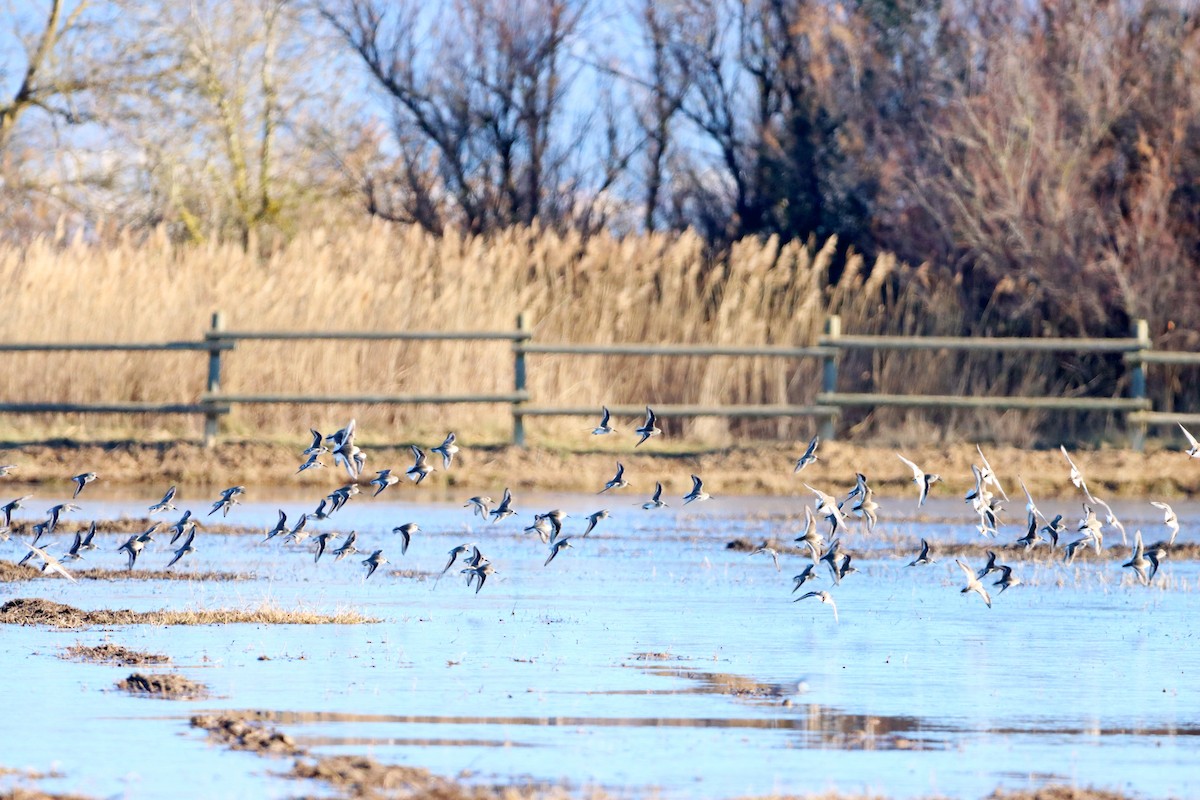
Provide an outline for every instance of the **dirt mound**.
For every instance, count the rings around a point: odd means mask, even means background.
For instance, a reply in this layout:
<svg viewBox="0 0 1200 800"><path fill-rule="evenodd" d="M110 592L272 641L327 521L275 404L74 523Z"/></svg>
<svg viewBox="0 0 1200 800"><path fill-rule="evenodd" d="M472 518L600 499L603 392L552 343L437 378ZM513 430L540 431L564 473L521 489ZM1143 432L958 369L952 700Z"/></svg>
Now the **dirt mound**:
<svg viewBox="0 0 1200 800"><path fill-rule="evenodd" d="M0 623L24 625L46 625L62 628L75 628L93 624L108 624L96 620L97 612L88 612L63 604L39 598L18 598L9 601L0 606ZM132 612L105 612L105 616L117 613L133 614Z"/></svg>
<svg viewBox="0 0 1200 800"><path fill-rule="evenodd" d="M189 700L202 699L208 696L208 686L177 674L149 674L133 673L126 679L117 683L117 688L135 695L176 700Z"/></svg>
<svg viewBox="0 0 1200 800"><path fill-rule="evenodd" d="M29 564L20 565L15 562L4 560L0 560L0 582L5 583L31 580L42 576L40 569Z"/></svg>
<svg viewBox="0 0 1200 800"><path fill-rule="evenodd" d="M100 645L90 646L79 644L68 647L61 657L65 659L93 663L101 663L114 664L120 666L128 666L169 663L170 658L164 655L146 652L135 651L120 645L109 643L105 643Z"/></svg>
<svg viewBox="0 0 1200 800"><path fill-rule="evenodd" d="M295 744L290 736L267 727L262 723L251 719L226 715L198 715L192 717L190 721L191 726L207 731L210 738L234 750L248 750L262 754L285 755L301 755L307 752Z"/></svg>

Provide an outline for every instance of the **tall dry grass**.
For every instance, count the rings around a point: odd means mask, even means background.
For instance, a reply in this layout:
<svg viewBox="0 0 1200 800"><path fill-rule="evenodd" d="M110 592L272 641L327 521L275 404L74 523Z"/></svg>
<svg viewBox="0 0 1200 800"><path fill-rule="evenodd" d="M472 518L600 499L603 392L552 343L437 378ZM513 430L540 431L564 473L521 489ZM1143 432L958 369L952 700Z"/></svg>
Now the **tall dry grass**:
<svg viewBox="0 0 1200 800"><path fill-rule="evenodd" d="M432 236L416 228L366 222L336 230L313 228L267 258L256 258L231 245L178 246L160 235L99 245L44 239L24 247L0 246L0 281L8 289L0 333L3 342L197 340L215 309L224 311L228 328L242 330L512 330L519 311L528 313L538 342L804 344L815 342L828 314L840 314L845 332L956 333L964 318L952 279L929 267L910 268L885 255L870 265L853 256L831 283L836 242L811 245L743 240L722 260L709 256L701 239L689 233L618 238L515 229L491 237ZM511 347L506 343L243 343L224 359L223 390L236 393L378 393L507 392L513 383ZM819 363L752 358L664 358L529 356L530 393L538 404L810 402L819 387ZM61 401L132 400L174 402L197 399L205 387L206 357L203 353L23 354L2 353L6 399ZM230 435L302 439L310 425L325 429L355 415L366 441L404 442L454 429L471 442L504 441L511 425L507 406L369 407L237 406L224 423ZM843 363L841 389L910 392L1050 391L1048 361L1022 358L1015 365L984 357L953 359L945 352L910 355L849 353ZM3 420L8 438L197 436L197 418L27 415ZM853 429L887 437L991 434L1012 440L1031 429L1028 419L973 413L929 417L906 412L847 415ZM816 422L803 419L759 422L667 421L671 434L718 445L734 438L808 437ZM553 418L528 420L534 439L576 438L585 421Z"/></svg>

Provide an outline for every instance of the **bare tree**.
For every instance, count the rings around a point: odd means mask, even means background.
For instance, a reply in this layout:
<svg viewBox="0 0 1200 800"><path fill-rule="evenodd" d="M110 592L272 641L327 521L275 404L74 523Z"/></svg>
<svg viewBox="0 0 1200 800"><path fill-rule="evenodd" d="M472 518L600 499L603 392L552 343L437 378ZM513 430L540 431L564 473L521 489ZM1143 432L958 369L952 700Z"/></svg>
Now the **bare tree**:
<svg viewBox="0 0 1200 800"><path fill-rule="evenodd" d="M415 0L389 4L379 0L345 0L324 5L323 14L360 58L377 85L393 105L394 141L400 154L395 163L362 179L371 212L392 219L414 222L436 233L453 223L473 232L540 220L551 225L565 224L578 206L576 175L568 174L572 137L565 119L564 101L580 68L566 56L587 4L562 0L513 0L499 4L485 0L460 0L431 7Z"/></svg>

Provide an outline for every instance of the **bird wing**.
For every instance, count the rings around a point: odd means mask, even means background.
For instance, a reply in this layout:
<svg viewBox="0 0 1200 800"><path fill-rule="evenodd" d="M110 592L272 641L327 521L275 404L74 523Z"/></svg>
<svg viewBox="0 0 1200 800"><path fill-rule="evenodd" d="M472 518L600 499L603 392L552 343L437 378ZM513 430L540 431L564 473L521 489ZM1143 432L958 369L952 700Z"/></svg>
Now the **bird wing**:
<svg viewBox="0 0 1200 800"><path fill-rule="evenodd" d="M897 457L907 465L909 466L913 473L914 480L920 480L924 473L916 464L898 453L897 452Z"/></svg>
<svg viewBox="0 0 1200 800"><path fill-rule="evenodd" d="M1180 422L1179 426L1193 449L1200 448L1200 443Z"/></svg>

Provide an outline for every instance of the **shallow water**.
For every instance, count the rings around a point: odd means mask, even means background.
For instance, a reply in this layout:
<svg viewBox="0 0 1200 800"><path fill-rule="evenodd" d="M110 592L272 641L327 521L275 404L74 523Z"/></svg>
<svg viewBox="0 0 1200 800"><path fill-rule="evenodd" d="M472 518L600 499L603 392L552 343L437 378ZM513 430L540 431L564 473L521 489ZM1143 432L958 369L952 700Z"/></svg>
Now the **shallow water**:
<svg viewBox="0 0 1200 800"><path fill-rule="evenodd" d="M994 789L1062 782L1136 791L1150 797L1200 794L1200 692L1192 675L1198 662L1200 563L1167 561L1164 586L1137 586L1116 561L1072 565L1048 562L1017 567L1025 584L994 597L994 608L961 593L962 575L952 558L908 570L909 557L872 557L882 539L948 541L978 538L961 503L934 501L916 518L910 497L887 499L877 534L846 537L861 573L832 588L827 573L804 588L832 589L840 617L814 599L793 603L791 578L808 560L785 555L778 573L769 557L725 550L732 537L791 539L802 504L795 499L719 498L698 509L641 511L638 496L517 495L519 516L485 527L457 502L411 502L420 493L407 486L376 499L355 498L341 513L309 529L358 531L361 550L382 547L390 562L365 582L359 556L314 564L310 551L249 535L200 534L182 569L253 572L254 580L234 582L123 582L46 580L0 585L0 597L39 596L84 608L254 607L266 602L326 611L350 607L385 619L380 625L149 627L70 631L9 627L0 632L0 668L9 679L0 765L62 772L44 788L129 797L189 796L278 797L321 791L273 776L291 763L222 750L186 725L197 710L255 709L319 754L358 753L481 781L558 780L625 793L720 797L781 791L870 790L897 796L982 796ZM61 648L105 641L170 655L176 669L211 686L213 698L188 703L132 698L111 688L134 669L62 661ZM521 529L539 509L564 508L570 534L602 503L615 515L543 568L547 548ZM438 579L451 546L475 540L499 570L476 595L456 567ZM140 516L156 496L145 500L96 493L79 515ZM1159 539L1162 512L1132 501L1115 507L1129 528ZM235 508L228 521L268 528L275 523L275 503L254 501ZM121 535L112 534L84 564L119 568ZM391 527L410 520L423 527L405 556ZM164 541L144 553L137 568L161 568L172 555ZM1179 504L1184 542L1200 516L1200 507ZM19 546L0 542L0 557L19 558ZM284 506L292 517L307 509L289 495ZM1012 523L1000 539L1011 542L1023 532ZM395 568L429 573L415 578L393 576Z"/></svg>

